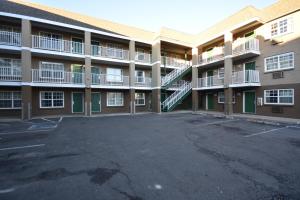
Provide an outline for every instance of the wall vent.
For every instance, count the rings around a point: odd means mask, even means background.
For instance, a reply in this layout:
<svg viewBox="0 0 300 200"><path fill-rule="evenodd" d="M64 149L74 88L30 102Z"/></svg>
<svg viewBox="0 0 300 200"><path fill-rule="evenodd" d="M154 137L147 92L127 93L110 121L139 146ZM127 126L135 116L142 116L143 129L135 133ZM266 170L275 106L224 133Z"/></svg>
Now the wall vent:
<svg viewBox="0 0 300 200"><path fill-rule="evenodd" d="M272 73L273 79L285 78L284 77L284 75L283 71L277 71L279 72L274 72Z"/></svg>

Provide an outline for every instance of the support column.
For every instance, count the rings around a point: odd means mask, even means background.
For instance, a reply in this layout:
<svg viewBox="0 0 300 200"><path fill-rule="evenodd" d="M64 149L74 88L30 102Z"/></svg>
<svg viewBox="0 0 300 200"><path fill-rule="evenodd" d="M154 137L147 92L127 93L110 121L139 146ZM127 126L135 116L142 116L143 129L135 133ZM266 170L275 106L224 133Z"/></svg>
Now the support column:
<svg viewBox="0 0 300 200"><path fill-rule="evenodd" d="M224 106L224 111L225 115L231 115L233 112L232 96L233 92L232 93L232 88L229 87L230 84L232 79L232 71L233 67L232 54L232 46L233 36L231 32L227 32L224 37L225 45L224 53L225 55L225 63L224 67L225 71L224 76L224 95L225 99Z"/></svg>
<svg viewBox="0 0 300 200"><path fill-rule="evenodd" d="M198 48L193 48L192 51L192 108L193 112L194 112L198 111L199 105L199 97L198 90L196 90L198 81L198 66L197 68L198 62Z"/></svg>
<svg viewBox="0 0 300 200"><path fill-rule="evenodd" d="M85 46L84 44L85 60L85 65L84 69L85 75L85 87L86 85L85 92L85 115L87 116L91 116L91 77L91 32L85 31L84 34L84 40Z"/></svg>
<svg viewBox="0 0 300 200"><path fill-rule="evenodd" d="M160 40L157 40L152 46L152 90L152 111L157 113L161 113L161 44Z"/></svg>
<svg viewBox="0 0 300 200"><path fill-rule="evenodd" d="M129 43L129 56L130 60L129 69L129 75L130 93L130 112L131 114L135 114L135 88L134 90L135 82L135 41L131 40Z"/></svg>
<svg viewBox="0 0 300 200"><path fill-rule="evenodd" d="M31 81L32 82L31 78L32 58L30 49L31 47L31 37L32 39L31 32L31 21L23 19L22 20L21 26L22 38L21 63L22 67L21 66L22 72L22 87L21 91L22 95L22 120L30 120L32 115L32 89L30 85Z"/></svg>

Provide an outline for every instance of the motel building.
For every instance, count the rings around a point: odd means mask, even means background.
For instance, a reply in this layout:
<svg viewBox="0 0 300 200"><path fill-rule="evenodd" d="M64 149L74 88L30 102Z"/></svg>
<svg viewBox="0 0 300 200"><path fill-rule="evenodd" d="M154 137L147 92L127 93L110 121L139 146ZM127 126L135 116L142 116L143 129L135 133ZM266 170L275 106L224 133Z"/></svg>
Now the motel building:
<svg viewBox="0 0 300 200"><path fill-rule="evenodd" d="M162 27L159 32L151 32L138 28L86 16L68 11L17 0L0 1L0 118L18 118L26 120L36 117L51 116L89 116L116 113L136 113L149 112L158 113L179 110L190 110L195 112L208 111L220 112L229 115L237 113L281 117L300 118L300 0L280 0L274 4L262 9L249 6L245 8L198 34L190 34Z"/></svg>

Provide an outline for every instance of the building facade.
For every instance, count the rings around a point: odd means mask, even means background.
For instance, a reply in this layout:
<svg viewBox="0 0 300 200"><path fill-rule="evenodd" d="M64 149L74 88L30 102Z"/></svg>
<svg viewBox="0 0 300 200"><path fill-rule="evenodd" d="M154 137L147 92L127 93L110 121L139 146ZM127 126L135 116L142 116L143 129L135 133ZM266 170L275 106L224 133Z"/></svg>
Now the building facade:
<svg viewBox="0 0 300 200"><path fill-rule="evenodd" d="M300 26L300 3L295 0L279 1L275 4L261 10L251 7L247 7L198 35L187 34L164 28L158 34L135 28L40 5L16 0L0 2L0 117L5 118L13 117L27 119L34 117L61 115L83 115L87 116L114 113L167 112L178 109L187 109L195 111L208 110L222 112L229 115L233 113L245 113L283 117L300 118Z"/></svg>

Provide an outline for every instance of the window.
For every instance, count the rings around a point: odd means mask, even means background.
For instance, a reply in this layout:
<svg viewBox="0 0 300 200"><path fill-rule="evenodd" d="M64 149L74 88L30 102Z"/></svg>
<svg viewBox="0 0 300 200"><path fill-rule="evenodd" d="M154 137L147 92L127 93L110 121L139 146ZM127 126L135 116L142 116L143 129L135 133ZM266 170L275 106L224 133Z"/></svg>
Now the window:
<svg viewBox="0 0 300 200"><path fill-rule="evenodd" d="M44 91L40 92L40 107L43 108L63 108L64 106L64 93L59 91Z"/></svg>
<svg viewBox="0 0 300 200"><path fill-rule="evenodd" d="M273 56L266 58L265 59L265 71L267 72L271 71L275 71L287 69L291 69L294 68L294 52L291 52L283 54L274 56Z"/></svg>
<svg viewBox="0 0 300 200"><path fill-rule="evenodd" d="M20 109L21 107L21 92L19 91L1 91L0 94L0 109Z"/></svg>
<svg viewBox="0 0 300 200"><path fill-rule="evenodd" d="M219 79L223 79L224 77L224 67L220 68L218 70L218 75Z"/></svg>
<svg viewBox="0 0 300 200"><path fill-rule="evenodd" d="M21 61L20 59L16 59L0 58L0 75L3 76L21 76Z"/></svg>
<svg viewBox="0 0 300 200"><path fill-rule="evenodd" d="M145 72L140 70L137 70L135 71L136 83L144 83L145 81Z"/></svg>
<svg viewBox="0 0 300 200"><path fill-rule="evenodd" d="M117 58L123 58L123 50L122 45L111 43L107 43L107 56Z"/></svg>
<svg viewBox="0 0 300 200"><path fill-rule="evenodd" d="M222 103L222 105L225 101L225 97L224 92L218 92L218 103ZM235 100L235 96L233 93L232 99L232 103L235 103L236 99Z"/></svg>
<svg viewBox="0 0 300 200"><path fill-rule="evenodd" d="M123 102L124 96L123 98L123 93L117 92L118 93L108 92L107 95L107 106L123 106Z"/></svg>
<svg viewBox="0 0 300 200"><path fill-rule="evenodd" d="M40 68L40 78L60 79L64 79L64 64L60 63L42 62L41 61Z"/></svg>
<svg viewBox="0 0 300 200"><path fill-rule="evenodd" d="M107 73L107 81L110 82L123 82L122 71L121 69L113 68L108 68L106 69Z"/></svg>
<svg viewBox="0 0 300 200"><path fill-rule="evenodd" d="M145 105L145 93L135 93L135 103L138 107L139 106Z"/></svg>
<svg viewBox="0 0 300 200"><path fill-rule="evenodd" d="M50 38L54 40L57 40L62 39L62 36L63 35L54 33L46 32L41 31L40 34L40 36Z"/></svg>
<svg viewBox="0 0 300 200"><path fill-rule="evenodd" d="M284 19L283 19L276 21L275 22L271 24L271 36L273 37L282 35L290 33L294 30L292 30L293 25L292 18L286 18Z"/></svg>
<svg viewBox="0 0 300 200"><path fill-rule="evenodd" d="M271 90L265 90L264 93L264 98L265 104L276 104L289 105L293 105L294 103L294 89L275 89Z"/></svg>
<svg viewBox="0 0 300 200"><path fill-rule="evenodd" d="M136 54L138 55L136 55L137 59L138 60L142 61L145 60L145 53L144 49L137 48Z"/></svg>

